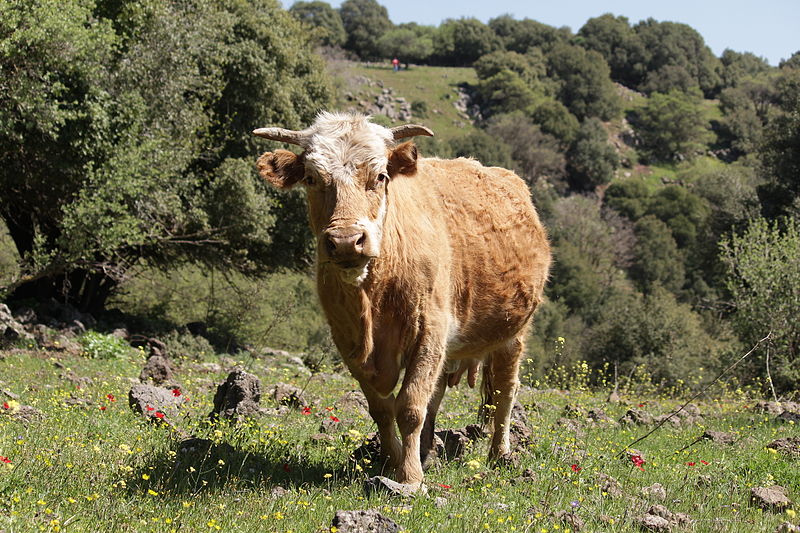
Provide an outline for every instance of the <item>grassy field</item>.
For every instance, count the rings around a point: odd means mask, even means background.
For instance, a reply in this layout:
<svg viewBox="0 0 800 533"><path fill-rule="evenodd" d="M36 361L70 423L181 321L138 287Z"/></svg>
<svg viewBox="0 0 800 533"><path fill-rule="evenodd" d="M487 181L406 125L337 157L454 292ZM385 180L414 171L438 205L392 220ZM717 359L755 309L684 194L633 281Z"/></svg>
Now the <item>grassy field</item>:
<svg viewBox="0 0 800 533"><path fill-rule="evenodd" d="M645 463L637 465L624 453L626 446L653 426L618 426L613 423L588 424L584 413L565 420L565 406L573 412L600 407L615 421L633 406L657 415L670 411L678 402L643 392L623 391L621 404L606 403L607 392L522 389L521 400L527 410L532 439L517 451L518 464L495 467L485 464L486 441L478 441L460 460L436 464L426 473L429 493L408 499L363 495L362 480L378 473L374 464L347 459L375 427L364 412L338 402L356 383L348 376L324 372L312 376L302 368L271 358L227 358L185 359L175 362L183 413L171 421L182 431L144 421L127 407L127 394L145 359L138 351L115 359L94 359L58 352L15 350L0 353L0 389L19 395L18 400L0 398L0 512L0 531L222 531L329 532L333 515L340 509L377 509L410 532L449 531L457 532L496 531L562 532L576 530L566 511L580 518L586 531L641 531L635 519L659 503L675 513L686 513L692 522L682 530L750 532L773 531L783 521L799 522L793 511L762 511L749 503L751 487L782 484L794 500L800 497L800 460L764 448L773 439L797 434L797 428L753 411L754 401L739 394L698 404L704 420L685 427L665 426L635 447ZM211 425L207 420L215 387L236 363L261 377L264 390L278 381L304 388L307 409L295 409L238 424ZM439 420L440 427L460 427L475 421L476 395L463 385L448 392ZM180 443L186 432L216 442L211 451L188 451ZM697 440L706 429L730 432L737 440L732 446ZM21 421L13 413L25 404L39 410L44 417ZM333 427L328 437L318 435L323 421Z"/></svg>

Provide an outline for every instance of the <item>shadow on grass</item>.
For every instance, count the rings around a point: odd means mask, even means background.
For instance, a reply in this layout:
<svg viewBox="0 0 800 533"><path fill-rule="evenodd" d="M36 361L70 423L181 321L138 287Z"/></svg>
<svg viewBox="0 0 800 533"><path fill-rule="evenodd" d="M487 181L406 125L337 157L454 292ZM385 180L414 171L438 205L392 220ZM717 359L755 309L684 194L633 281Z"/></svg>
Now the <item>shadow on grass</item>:
<svg viewBox="0 0 800 533"><path fill-rule="evenodd" d="M364 475L387 475L375 462L358 469L356 458L344 454L338 464L334 466L330 458L325 461L297 455L296 449L290 449L288 444L283 447L272 444L270 448L261 453L238 448L226 442L216 442L206 439L193 437L176 443L167 452L153 455L149 461L132 471L126 485L130 494L140 494L149 490L177 495L198 494L205 491L218 491L227 487L269 490L273 487L316 486L321 488L330 486L332 481L337 484L355 484L364 479Z"/></svg>

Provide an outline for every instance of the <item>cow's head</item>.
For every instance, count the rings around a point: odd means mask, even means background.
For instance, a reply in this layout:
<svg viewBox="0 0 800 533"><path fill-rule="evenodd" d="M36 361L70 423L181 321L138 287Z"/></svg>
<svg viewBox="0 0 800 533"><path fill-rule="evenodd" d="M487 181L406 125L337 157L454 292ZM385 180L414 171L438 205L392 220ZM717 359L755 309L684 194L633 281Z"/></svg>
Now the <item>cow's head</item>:
<svg viewBox="0 0 800 533"><path fill-rule="evenodd" d="M307 190L310 225L318 240L318 259L320 266L336 268L344 281L358 285L367 277L369 262L380 254L384 220L387 212L387 191L391 179L398 175L416 173L417 149L410 141L396 147L396 140L417 135L433 136L431 131L421 126L407 125L389 129L370 122L366 116L322 112L312 126L302 131L295 131L278 128L265 128L254 130L255 135L300 146L305 150L299 155L282 149L263 154L258 161L259 175L277 187L286 189L301 183Z"/></svg>

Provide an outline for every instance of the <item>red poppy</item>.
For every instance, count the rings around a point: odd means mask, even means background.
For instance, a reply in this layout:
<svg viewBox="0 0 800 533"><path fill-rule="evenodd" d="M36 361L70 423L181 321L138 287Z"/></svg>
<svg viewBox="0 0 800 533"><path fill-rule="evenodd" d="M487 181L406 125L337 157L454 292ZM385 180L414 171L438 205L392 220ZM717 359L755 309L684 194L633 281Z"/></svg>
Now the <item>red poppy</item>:
<svg viewBox="0 0 800 533"><path fill-rule="evenodd" d="M117 401L116 400L113 394L107 394L106 397L109 401L113 402Z"/></svg>
<svg viewBox="0 0 800 533"><path fill-rule="evenodd" d="M640 408L642 408L646 405L645 403L642 403L638 404L639 409Z"/></svg>
<svg viewBox="0 0 800 533"><path fill-rule="evenodd" d="M98 408L102 411L105 411L107 409L106 406L100 406L100 408Z"/></svg>
<svg viewBox="0 0 800 533"><path fill-rule="evenodd" d="M3 409L7 410L11 408L10 407L8 403L6 402L4 402L2 406L3 408Z"/></svg>
<svg viewBox="0 0 800 533"><path fill-rule="evenodd" d="M697 464L694 462L687 462L686 464L691 467L693 467Z"/></svg>
<svg viewBox="0 0 800 533"><path fill-rule="evenodd" d="M639 455L631 455L630 458L633 464L638 468L643 471L644 471L644 469L642 465L646 463L645 462L643 458Z"/></svg>
<svg viewBox="0 0 800 533"><path fill-rule="evenodd" d="M305 406L304 408L303 406L302 413L304 415L310 415L312 410L311 407Z"/></svg>
<svg viewBox="0 0 800 533"><path fill-rule="evenodd" d="M340 419L337 417L333 415L331 415L330 418L333 422L340 422Z"/></svg>
<svg viewBox="0 0 800 533"><path fill-rule="evenodd" d="M171 390L174 397L180 397L181 395L182 394L180 389L179 388L175 388Z"/></svg>
<svg viewBox="0 0 800 533"><path fill-rule="evenodd" d="M327 406L324 408L328 411L333 411L335 407Z"/></svg>
<svg viewBox="0 0 800 533"><path fill-rule="evenodd" d="M0 462L4 463L9 464L12 462L9 458L4 456L0 456Z"/></svg>
<svg viewBox="0 0 800 533"><path fill-rule="evenodd" d="M438 483L438 486L444 489L449 489L453 488L451 486L446 484Z"/></svg>
<svg viewBox="0 0 800 533"><path fill-rule="evenodd" d="M582 469L581 467L576 464L572 464L571 467L572 471L578 473L576 472L580 472Z"/></svg>
<svg viewBox="0 0 800 533"><path fill-rule="evenodd" d="M701 464L706 465L710 464L707 461L703 460L701 460Z"/></svg>
<svg viewBox="0 0 800 533"><path fill-rule="evenodd" d="M154 411L155 409L155 408L148 405L146 407L147 412L148 411Z"/></svg>
<svg viewBox="0 0 800 533"><path fill-rule="evenodd" d="M153 415L157 418L162 419L165 417L164 413L160 412L157 412Z"/></svg>

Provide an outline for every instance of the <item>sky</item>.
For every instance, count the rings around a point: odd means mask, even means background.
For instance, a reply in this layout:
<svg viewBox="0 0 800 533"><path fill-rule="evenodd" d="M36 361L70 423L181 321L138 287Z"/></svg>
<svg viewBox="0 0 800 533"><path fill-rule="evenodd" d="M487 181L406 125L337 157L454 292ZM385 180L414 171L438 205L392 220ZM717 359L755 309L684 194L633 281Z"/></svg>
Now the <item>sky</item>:
<svg viewBox="0 0 800 533"><path fill-rule="evenodd" d="M471 0L449 1L427 0L377 0L388 9L390 19L395 23L413 22L437 26L446 18L474 17L484 22L503 14L512 14L516 19L529 18L557 27L568 26L576 33L587 19L607 13L626 16L632 25L641 20L651 17L657 20L686 23L698 31L715 55L719 56L727 48L740 52L751 52L766 59L774 66L800 49L800 0L663 0L656 2L645 0L528 0ZM334 7L339 7L341 0L327 2Z"/></svg>

